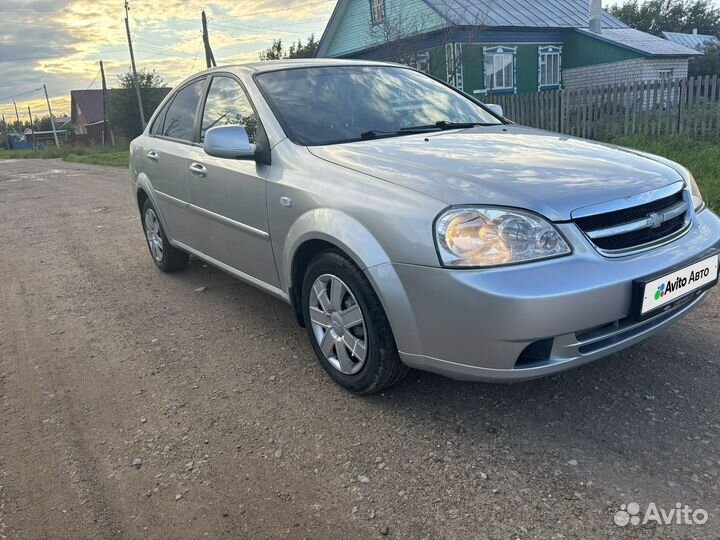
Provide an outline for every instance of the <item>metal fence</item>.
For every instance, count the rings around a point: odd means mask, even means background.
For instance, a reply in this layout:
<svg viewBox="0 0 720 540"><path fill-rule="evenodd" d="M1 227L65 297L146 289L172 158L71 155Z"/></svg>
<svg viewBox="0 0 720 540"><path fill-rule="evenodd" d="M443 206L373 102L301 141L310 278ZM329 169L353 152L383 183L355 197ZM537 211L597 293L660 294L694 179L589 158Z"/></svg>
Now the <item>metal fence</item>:
<svg viewBox="0 0 720 540"><path fill-rule="evenodd" d="M484 102L497 104L503 107L506 117L520 124L587 138L609 141L621 136L640 134L652 136L669 135L683 135L701 139L720 140L720 80L716 75L687 79L650 81L514 95L488 95Z"/></svg>

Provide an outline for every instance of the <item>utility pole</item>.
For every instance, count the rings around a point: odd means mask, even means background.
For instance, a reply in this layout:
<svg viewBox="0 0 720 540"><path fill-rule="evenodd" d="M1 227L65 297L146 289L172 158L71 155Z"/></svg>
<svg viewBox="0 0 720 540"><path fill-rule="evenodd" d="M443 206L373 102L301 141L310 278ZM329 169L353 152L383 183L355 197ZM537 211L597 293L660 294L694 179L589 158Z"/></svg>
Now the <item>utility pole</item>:
<svg viewBox="0 0 720 540"><path fill-rule="evenodd" d="M2 121L5 132L6 140L6 144L8 151L10 148L9 133L7 123L3 112L2 115Z"/></svg>
<svg viewBox="0 0 720 540"><path fill-rule="evenodd" d="M104 61L100 60L100 66L102 85L103 113L103 144L107 146L108 142L112 137L110 134L110 127L108 121L107 108L107 88L103 62ZM114 146L114 139L111 144Z"/></svg>
<svg viewBox="0 0 720 540"><path fill-rule="evenodd" d="M15 110L17 123L16 127L18 128L16 129L20 129L21 125L18 112L17 105L15 101L13 99L13 103Z"/></svg>
<svg viewBox="0 0 720 540"><path fill-rule="evenodd" d="M139 83L132 44L129 23L129 4L128 0L125 0L125 23L127 36L132 68L134 81L140 116L142 129L145 129L146 125Z"/></svg>
<svg viewBox="0 0 720 540"><path fill-rule="evenodd" d="M29 106L28 107L28 113L30 121L30 126L33 142L32 141L33 146L33 150L35 150L36 146L36 141L34 129L33 120L31 110Z"/></svg>
<svg viewBox="0 0 720 540"><path fill-rule="evenodd" d="M203 40L205 52L206 62L206 68L216 67L215 59L210 45L207 24L207 20L205 11L203 9L202 14L202 18Z"/></svg>
<svg viewBox="0 0 720 540"><path fill-rule="evenodd" d="M56 127L49 100L47 89L45 84L43 84L43 87L45 95L52 128L53 133L56 146L58 148L60 147L56 129Z"/></svg>

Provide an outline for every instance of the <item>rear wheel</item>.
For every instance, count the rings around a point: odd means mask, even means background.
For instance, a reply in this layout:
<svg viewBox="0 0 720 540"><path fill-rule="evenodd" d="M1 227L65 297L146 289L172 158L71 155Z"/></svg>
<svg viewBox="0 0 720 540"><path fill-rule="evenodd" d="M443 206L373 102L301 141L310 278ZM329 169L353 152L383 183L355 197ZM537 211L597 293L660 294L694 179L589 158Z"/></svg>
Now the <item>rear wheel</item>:
<svg viewBox="0 0 720 540"><path fill-rule="evenodd" d="M368 394L381 391L399 382L409 370L400 360L390 325L381 304L366 277L348 258L336 251L327 251L318 255L308 266L303 283L302 295L305 324L312 346L323 367L335 381L349 390L361 394Z"/></svg>
<svg viewBox="0 0 720 540"><path fill-rule="evenodd" d="M157 213L150 200L146 199L143 208L143 217L142 222L149 250L155 264L159 268L164 272L175 272L183 269L188 265L189 256L187 253L173 247L170 243L165 233L158 217Z"/></svg>

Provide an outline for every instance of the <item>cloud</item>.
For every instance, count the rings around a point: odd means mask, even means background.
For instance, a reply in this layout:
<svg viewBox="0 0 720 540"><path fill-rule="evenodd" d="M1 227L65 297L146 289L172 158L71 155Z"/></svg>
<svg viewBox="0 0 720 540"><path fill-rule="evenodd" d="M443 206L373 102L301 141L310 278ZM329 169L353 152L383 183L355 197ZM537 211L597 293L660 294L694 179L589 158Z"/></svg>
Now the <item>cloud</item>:
<svg viewBox="0 0 720 540"><path fill-rule="evenodd" d="M69 93L71 89L100 88L99 60L103 58L109 87L116 85L117 76L130 68L122 2L115 0L2 0L3 31L0 37L0 112L15 117L11 97L46 84L56 113L69 112ZM201 36L200 13L205 8L208 17L211 43L218 63L239 63L257 60L258 53L279 38L286 42L304 39L310 34L320 35L334 6L335 1L305 0L164 0L160 9L157 3L144 0L130 0L130 20L138 68L156 69L171 86L205 67ZM33 110L42 104L35 93L16 96L19 108L31 102Z"/></svg>

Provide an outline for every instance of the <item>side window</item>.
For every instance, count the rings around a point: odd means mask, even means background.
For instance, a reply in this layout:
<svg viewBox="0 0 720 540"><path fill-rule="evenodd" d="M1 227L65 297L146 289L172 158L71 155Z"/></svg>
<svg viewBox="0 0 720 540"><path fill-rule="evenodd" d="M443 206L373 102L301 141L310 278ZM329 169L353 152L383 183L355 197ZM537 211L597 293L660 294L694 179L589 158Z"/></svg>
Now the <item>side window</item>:
<svg viewBox="0 0 720 540"><path fill-rule="evenodd" d="M150 131L150 135L155 136L162 134L163 126L163 122L169 105L167 103L164 108L159 112L152 125Z"/></svg>
<svg viewBox="0 0 720 540"><path fill-rule="evenodd" d="M258 121L256 115L243 89L238 82L229 77L215 77L212 81L205 106L203 115L201 133L201 142L203 141L206 131L211 128L218 126L237 125L245 128L251 142L255 142Z"/></svg>
<svg viewBox="0 0 720 540"><path fill-rule="evenodd" d="M192 141L194 137L194 126L197 107L205 83L204 79L193 82L181 89L175 96L166 114L162 132L164 136L183 140Z"/></svg>

